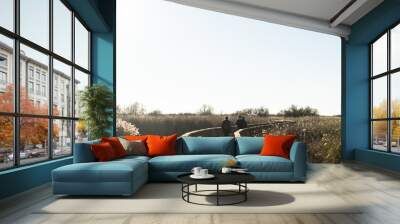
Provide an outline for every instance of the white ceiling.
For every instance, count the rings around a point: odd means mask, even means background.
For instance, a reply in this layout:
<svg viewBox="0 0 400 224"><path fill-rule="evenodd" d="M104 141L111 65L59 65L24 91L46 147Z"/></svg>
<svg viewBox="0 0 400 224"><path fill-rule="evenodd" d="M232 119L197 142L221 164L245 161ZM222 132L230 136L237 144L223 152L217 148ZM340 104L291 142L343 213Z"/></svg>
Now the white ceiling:
<svg viewBox="0 0 400 224"><path fill-rule="evenodd" d="M326 20L328 21L338 12L350 2L350 0L227 0L227 1L251 5L256 7L273 9L276 10L309 17Z"/></svg>
<svg viewBox="0 0 400 224"><path fill-rule="evenodd" d="M347 38L351 31L350 26L378 5L384 0L167 0L174 2L191 6L215 11L235 15L264 21L278 24L300 28L335 35ZM347 4L349 6L343 11Z"/></svg>

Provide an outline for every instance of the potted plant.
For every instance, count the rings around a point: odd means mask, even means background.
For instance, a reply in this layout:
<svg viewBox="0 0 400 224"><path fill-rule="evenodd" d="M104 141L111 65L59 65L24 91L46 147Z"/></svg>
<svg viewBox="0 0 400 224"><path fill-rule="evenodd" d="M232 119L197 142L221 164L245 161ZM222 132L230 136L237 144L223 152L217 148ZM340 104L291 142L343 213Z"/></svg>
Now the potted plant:
<svg viewBox="0 0 400 224"><path fill-rule="evenodd" d="M80 94L80 98L79 105L82 110L82 118L84 122L88 129L88 135L89 139L95 139L111 135L109 130L112 126L113 107L114 105L113 98L113 94L107 86L100 84L96 84L85 88Z"/></svg>

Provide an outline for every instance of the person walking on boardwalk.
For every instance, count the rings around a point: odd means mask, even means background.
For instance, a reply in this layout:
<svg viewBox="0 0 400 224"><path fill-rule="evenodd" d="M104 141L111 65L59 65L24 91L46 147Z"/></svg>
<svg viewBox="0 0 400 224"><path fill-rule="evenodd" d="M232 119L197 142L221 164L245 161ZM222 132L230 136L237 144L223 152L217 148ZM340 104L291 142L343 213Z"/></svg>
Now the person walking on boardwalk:
<svg viewBox="0 0 400 224"><path fill-rule="evenodd" d="M248 126L247 121L246 121L244 116L242 116L242 123L241 121L242 125L242 129L245 128L249 127Z"/></svg>
<svg viewBox="0 0 400 224"><path fill-rule="evenodd" d="M221 126L223 133L224 136L230 136L232 131L231 128L232 130L230 119L229 121L229 117L225 117L225 120L223 121Z"/></svg>
<svg viewBox="0 0 400 224"><path fill-rule="evenodd" d="M241 115L239 115L239 116L235 124L236 124L237 128L238 129L242 129L243 127L243 120Z"/></svg>
<svg viewBox="0 0 400 224"><path fill-rule="evenodd" d="M245 120L244 116L242 116L240 115L237 120L236 123L237 129L240 129L247 128L247 122Z"/></svg>

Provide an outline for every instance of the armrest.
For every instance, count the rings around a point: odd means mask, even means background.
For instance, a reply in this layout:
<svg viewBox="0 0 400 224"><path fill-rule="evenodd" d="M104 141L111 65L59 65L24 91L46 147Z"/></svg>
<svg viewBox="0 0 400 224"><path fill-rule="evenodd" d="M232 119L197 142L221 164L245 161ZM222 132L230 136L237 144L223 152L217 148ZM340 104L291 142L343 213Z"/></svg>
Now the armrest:
<svg viewBox="0 0 400 224"><path fill-rule="evenodd" d="M304 181L306 180L307 166L307 155L305 143L297 141L293 143L293 144L290 151L290 159L293 163L293 177L295 181Z"/></svg>
<svg viewBox="0 0 400 224"><path fill-rule="evenodd" d="M95 162L96 160L91 150L91 145L94 144L100 143L100 141L99 140L96 140L87 142L80 143L76 143L74 146L73 159L73 163L78 163Z"/></svg>

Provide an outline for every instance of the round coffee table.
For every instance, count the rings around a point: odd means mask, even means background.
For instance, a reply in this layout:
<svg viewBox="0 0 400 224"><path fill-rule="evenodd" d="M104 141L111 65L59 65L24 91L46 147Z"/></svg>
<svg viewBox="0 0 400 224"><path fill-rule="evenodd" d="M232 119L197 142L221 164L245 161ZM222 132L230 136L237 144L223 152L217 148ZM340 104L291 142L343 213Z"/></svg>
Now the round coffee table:
<svg viewBox="0 0 400 224"><path fill-rule="evenodd" d="M247 200L247 194L249 190L246 184L255 180L254 176L250 174L237 173L221 174L223 173L212 174L216 176L211 179L194 179L190 177L191 173L188 174L183 174L178 176L176 179L182 183L182 199L189 203L201 205L215 205L219 206L228 205L232 205L244 202ZM194 202L190 200L190 196L216 197L216 204L206 204ZM221 197L231 197L234 196L240 196L239 200L229 203L221 203ZM217 189L213 190L198 190L197 185L215 185ZM234 185L238 186L237 190L228 190L220 189L220 185ZM195 190L190 192L190 186L195 186ZM216 194L205 194L210 192L214 192Z"/></svg>

